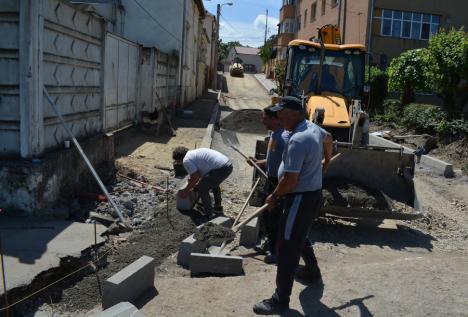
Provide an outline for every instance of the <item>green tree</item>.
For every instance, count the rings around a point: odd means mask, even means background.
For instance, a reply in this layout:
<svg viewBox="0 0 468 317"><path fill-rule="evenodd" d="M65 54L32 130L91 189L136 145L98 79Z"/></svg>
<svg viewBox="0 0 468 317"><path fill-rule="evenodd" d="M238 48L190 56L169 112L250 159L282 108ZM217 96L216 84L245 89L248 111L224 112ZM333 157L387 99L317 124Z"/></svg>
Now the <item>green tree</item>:
<svg viewBox="0 0 468 317"><path fill-rule="evenodd" d="M369 112L376 113L382 112L382 106L384 101L388 94L387 86L388 84L388 76L386 72L374 66L370 67L366 66L365 75L365 81L370 87L370 102L368 106Z"/></svg>
<svg viewBox="0 0 468 317"><path fill-rule="evenodd" d="M259 53L260 56L264 65L265 64L271 59L271 57L273 49L273 45L276 39L276 35L272 35L266 42L263 46L259 47L260 52Z"/></svg>
<svg viewBox="0 0 468 317"><path fill-rule="evenodd" d="M286 71L286 60L282 60L277 63L276 64L274 68L275 80L277 86L276 91L276 92L279 96L283 96L284 92L284 86Z"/></svg>
<svg viewBox="0 0 468 317"><path fill-rule="evenodd" d="M429 48L431 65L433 68L435 88L439 96L443 98L445 107L450 114L455 114L461 111L464 104L466 103L468 86L467 82L468 74L468 35L463 28L456 30L452 28L450 31L441 30L429 40Z"/></svg>
<svg viewBox="0 0 468 317"><path fill-rule="evenodd" d="M401 99L403 106L414 101L414 95L416 91L426 91L431 89L432 85L432 78L429 61L429 51L426 49L417 49L404 52L398 57L393 58L387 71L389 79L388 84L388 89L402 92Z"/></svg>
<svg viewBox="0 0 468 317"><path fill-rule="evenodd" d="M242 46L240 42L236 41L232 41L225 43L222 42L222 39L220 39L218 43L218 59L219 61L223 60L227 58L230 50L232 47L241 46Z"/></svg>

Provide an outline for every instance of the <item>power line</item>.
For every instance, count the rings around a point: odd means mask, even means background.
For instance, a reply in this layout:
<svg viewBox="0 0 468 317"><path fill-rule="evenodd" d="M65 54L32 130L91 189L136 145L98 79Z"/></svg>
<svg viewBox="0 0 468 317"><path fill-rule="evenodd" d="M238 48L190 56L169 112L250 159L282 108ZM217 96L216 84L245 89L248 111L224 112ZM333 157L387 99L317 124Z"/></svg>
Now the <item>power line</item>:
<svg viewBox="0 0 468 317"><path fill-rule="evenodd" d="M173 34L169 31L158 21L153 17L151 13L138 2L138 0L134 0L134 1L141 9L145 11L152 20L156 23L165 31L172 37L177 41L180 42L180 39L179 39Z"/></svg>
<svg viewBox="0 0 468 317"><path fill-rule="evenodd" d="M224 22L225 22L235 31L237 31L235 27L233 26L232 25L228 20L227 22L227 20L221 13L221 17L222 17Z"/></svg>

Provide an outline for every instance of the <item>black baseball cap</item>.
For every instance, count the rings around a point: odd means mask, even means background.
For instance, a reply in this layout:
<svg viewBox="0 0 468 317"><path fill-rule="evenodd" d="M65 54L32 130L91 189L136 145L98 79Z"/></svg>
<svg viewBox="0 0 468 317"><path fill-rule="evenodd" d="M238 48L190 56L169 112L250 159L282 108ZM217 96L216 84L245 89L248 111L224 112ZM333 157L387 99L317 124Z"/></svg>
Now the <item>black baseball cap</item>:
<svg viewBox="0 0 468 317"><path fill-rule="evenodd" d="M280 102L270 109L271 111L275 112L280 111L284 109L288 109L296 111L303 111L304 109L301 100L295 97L291 96L286 96L281 98Z"/></svg>

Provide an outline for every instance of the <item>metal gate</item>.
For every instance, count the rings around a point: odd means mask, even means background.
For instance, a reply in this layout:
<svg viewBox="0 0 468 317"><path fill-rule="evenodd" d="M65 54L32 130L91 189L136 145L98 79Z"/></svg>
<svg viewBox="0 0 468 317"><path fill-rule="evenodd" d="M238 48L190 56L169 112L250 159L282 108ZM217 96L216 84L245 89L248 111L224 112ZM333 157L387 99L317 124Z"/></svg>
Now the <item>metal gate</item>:
<svg viewBox="0 0 468 317"><path fill-rule="evenodd" d="M139 67L139 59L140 49L137 44L110 32L106 33L105 46L104 71L104 112L103 123L104 131L109 131L117 129L131 123L137 119L137 103L138 87L137 82Z"/></svg>

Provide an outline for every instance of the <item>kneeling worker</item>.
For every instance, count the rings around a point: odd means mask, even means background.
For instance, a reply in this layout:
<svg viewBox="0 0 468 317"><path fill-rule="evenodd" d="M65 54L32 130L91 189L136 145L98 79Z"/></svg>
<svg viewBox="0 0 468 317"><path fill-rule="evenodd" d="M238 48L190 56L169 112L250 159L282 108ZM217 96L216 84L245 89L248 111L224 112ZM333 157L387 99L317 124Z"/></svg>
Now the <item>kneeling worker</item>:
<svg viewBox="0 0 468 317"><path fill-rule="evenodd" d="M185 147L178 147L173 150L173 159L176 164L182 164L189 175L188 185L178 193L183 198L187 197L192 190L196 187L203 204L204 210L207 216L212 217L214 210L222 214L221 193L219 185L231 174L233 169L231 161L223 154L214 150L206 148L202 148L193 150L189 150ZM215 206L213 207L209 191L213 192Z"/></svg>

